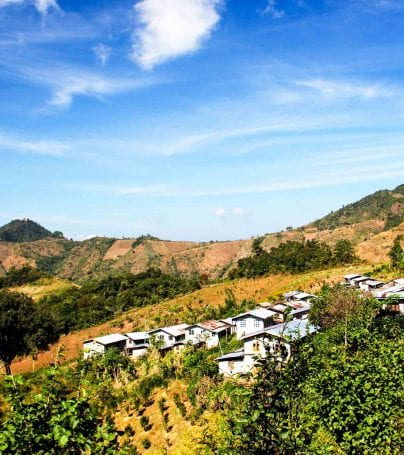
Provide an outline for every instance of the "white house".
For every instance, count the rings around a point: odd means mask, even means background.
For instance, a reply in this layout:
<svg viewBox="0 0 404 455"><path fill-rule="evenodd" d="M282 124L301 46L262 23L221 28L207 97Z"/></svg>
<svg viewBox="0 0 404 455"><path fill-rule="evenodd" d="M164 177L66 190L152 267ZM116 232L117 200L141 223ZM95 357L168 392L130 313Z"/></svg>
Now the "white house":
<svg viewBox="0 0 404 455"><path fill-rule="evenodd" d="M160 328L149 331L149 337L150 344L153 344L159 347L160 350L165 351L176 347L180 349L183 346L185 338L185 329L190 325L186 324L180 324L172 326Z"/></svg>
<svg viewBox="0 0 404 455"><path fill-rule="evenodd" d="M219 338L224 337L231 334L231 326L223 321L209 320L191 325L185 329L185 343L198 344L205 344L209 348L216 347L219 343Z"/></svg>
<svg viewBox="0 0 404 455"><path fill-rule="evenodd" d="M279 324L251 334L244 336L244 348L214 359L218 362L219 372L228 377L245 374L253 372L257 360L261 358L266 358L268 351L275 355L282 361L288 361L291 354L291 343L308 335L317 331L317 327L310 324L307 319L303 320L295 319L285 324Z"/></svg>
<svg viewBox="0 0 404 455"><path fill-rule="evenodd" d="M310 303L312 299L316 297L315 295L303 292L301 292L299 293L294 295L292 300L297 301L301 301L306 303Z"/></svg>
<svg viewBox="0 0 404 455"><path fill-rule="evenodd" d="M149 337L150 337L148 332L131 332L126 334L127 338L126 350L128 355L137 358L143 357L147 354L147 350L149 346Z"/></svg>
<svg viewBox="0 0 404 455"><path fill-rule="evenodd" d="M249 311L245 313L240 314L232 318L236 328L235 330L237 339L241 339L245 335L261 330L274 324L273 318L276 314L274 311L263 308L258 308Z"/></svg>
<svg viewBox="0 0 404 455"><path fill-rule="evenodd" d="M372 279L367 279L369 280L361 281L359 284L359 288L364 291L372 291L376 289L380 288L386 284L384 282Z"/></svg>
<svg viewBox="0 0 404 455"><path fill-rule="evenodd" d="M84 341L83 346L83 350L84 360L94 355L100 354L104 354L107 350L113 348L119 350L117 351L125 352L128 338L124 335L120 334L112 334L104 336L95 338Z"/></svg>
<svg viewBox="0 0 404 455"><path fill-rule="evenodd" d="M218 364L219 372L220 373L227 377L231 377L239 375L243 375L249 373L253 368L255 359L251 356L245 356L244 348L240 349L224 355L215 359Z"/></svg>
<svg viewBox="0 0 404 455"><path fill-rule="evenodd" d="M351 285L352 285L351 281L356 278L363 276L359 274L347 274L349 275L345 275L344 278L345 284L350 286Z"/></svg>
<svg viewBox="0 0 404 455"><path fill-rule="evenodd" d="M284 299L287 301L293 300L295 295L299 294L302 292L295 290L288 292L283 294Z"/></svg>
<svg viewBox="0 0 404 455"><path fill-rule="evenodd" d="M351 286L355 288L360 288L361 283L365 283L371 280L371 278L367 276L358 276L360 277L353 278L350 283Z"/></svg>
<svg viewBox="0 0 404 455"><path fill-rule="evenodd" d="M310 334L315 333L319 328L309 323L308 319L294 319L286 323L273 326L259 332L247 335L243 337L244 343L244 352L246 356L251 355L258 357L265 358L269 349L272 354L279 354L279 359L285 361L289 360L291 352L291 343L303 338Z"/></svg>

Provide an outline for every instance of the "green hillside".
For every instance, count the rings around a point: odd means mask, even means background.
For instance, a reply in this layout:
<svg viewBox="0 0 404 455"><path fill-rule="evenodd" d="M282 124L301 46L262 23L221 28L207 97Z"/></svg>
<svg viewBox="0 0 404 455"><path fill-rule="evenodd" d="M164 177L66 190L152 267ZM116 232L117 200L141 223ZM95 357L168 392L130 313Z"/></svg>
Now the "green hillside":
<svg viewBox="0 0 404 455"><path fill-rule="evenodd" d="M404 221L404 185L400 185L392 191L388 190L381 190L374 193L331 213L324 217L311 223L311 226L316 227L321 230L328 229L332 229L357 223L367 220L380 220L385 221L385 230L397 226Z"/></svg>
<svg viewBox="0 0 404 455"><path fill-rule="evenodd" d="M51 237L63 238L63 234L60 232L53 233L30 219L24 219L20 220L14 220L5 225L0 228L0 241L4 241L16 243L23 242L30 242L40 240Z"/></svg>

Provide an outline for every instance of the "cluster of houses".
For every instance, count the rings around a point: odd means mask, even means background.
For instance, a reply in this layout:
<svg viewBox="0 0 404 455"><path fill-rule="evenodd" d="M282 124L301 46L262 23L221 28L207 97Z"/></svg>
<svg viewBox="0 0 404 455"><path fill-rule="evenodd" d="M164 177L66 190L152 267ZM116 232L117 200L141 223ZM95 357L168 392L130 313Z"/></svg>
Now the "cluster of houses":
<svg viewBox="0 0 404 455"><path fill-rule="evenodd" d="M356 274L352 274L344 276L344 281L347 286L358 289L380 301L383 301L394 298L394 302L391 306L391 310L404 314L404 278L400 278L394 279L386 283L381 281L376 280L367 276Z"/></svg>
<svg viewBox="0 0 404 455"><path fill-rule="evenodd" d="M220 345L220 340L235 334L236 338L243 341L244 346L240 349L217 358L219 370L223 375L231 377L252 372L258 358L265 358L268 353L286 362L291 356L291 343L317 331L317 327L309 323L308 316L314 295L298 291L292 291L283 295L283 301L275 303L263 302L254 309L223 320L210 320L193 324L181 324L158 328L145 332L131 332L124 334L112 334L84 341L83 349L85 358L104 353L109 349L114 348L131 357L138 358L146 356L149 348L153 346L163 354L169 351L180 351L187 345L205 346L209 349ZM374 297L383 300L393 295L398 298L396 310L404 314L404 279L397 279L387 284L362 275L351 274L344 277L345 284L371 293Z"/></svg>

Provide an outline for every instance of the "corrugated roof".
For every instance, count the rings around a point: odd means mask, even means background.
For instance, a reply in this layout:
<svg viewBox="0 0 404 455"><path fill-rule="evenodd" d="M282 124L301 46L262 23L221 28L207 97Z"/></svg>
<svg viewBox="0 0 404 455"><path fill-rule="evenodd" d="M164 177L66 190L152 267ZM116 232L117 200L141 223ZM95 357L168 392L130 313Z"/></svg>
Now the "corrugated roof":
<svg viewBox="0 0 404 455"><path fill-rule="evenodd" d="M312 294L306 293L304 292L300 292L302 293L295 294L294 297L297 300L301 300L308 297L316 297Z"/></svg>
<svg viewBox="0 0 404 455"><path fill-rule="evenodd" d="M217 361L229 360L236 359L240 359L244 358L244 348L242 348L240 349L224 355L215 359Z"/></svg>
<svg viewBox="0 0 404 455"><path fill-rule="evenodd" d="M288 322L272 326L263 330L258 331L242 337L242 339L248 339L254 337L258 335L266 335L270 336L283 337L294 340L305 337L309 334L316 332L319 329L315 326L310 324L307 319L294 319Z"/></svg>
<svg viewBox="0 0 404 455"><path fill-rule="evenodd" d="M293 290L293 291L288 292L283 294L283 295L287 300L287 298L295 296L295 295L300 293L300 291Z"/></svg>
<svg viewBox="0 0 404 455"><path fill-rule="evenodd" d="M345 275L344 278L344 279L349 280L350 280L354 278L362 276L359 274L347 274L349 275Z"/></svg>
<svg viewBox="0 0 404 455"><path fill-rule="evenodd" d="M111 334L105 336L99 337L92 339L96 342L104 345L113 344L119 342L128 340L126 336L121 334Z"/></svg>
<svg viewBox="0 0 404 455"><path fill-rule="evenodd" d="M230 324L227 323L222 321L212 320L209 320L198 323L189 326L188 328L195 327L193 326L198 326L212 332L219 332L223 330L225 330L229 328Z"/></svg>
<svg viewBox="0 0 404 455"><path fill-rule="evenodd" d="M159 331L163 331L171 335L176 337L184 334L187 327L189 327L189 324L182 323L184 324L173 325L175 326L164 327L156 329L149 331L149 334L155 333Z"/></svg>
<svg viewBox="0 0 404 455"><path fill-rule="evenodd" d="M366 276L361 276L357 277L351 280L354 282L357 283L363 281L370 280L370 277Z"/></svg>
<svg viewBox="0 0 404 455"><path fill-rule="evenodd" d="M148 339L149 337L149 333L147 332L131 332L125 334L131 339L135 341L137 340Z"/></svg>
<svg viewBox="0 0 404 455"><path fill-rule="evenodd" d="M273 311L269 310L265 308L258 308L249 311L245 313L240 314L234 317L233 316L233 320L238 319L245 317L251 316L255 317L259 319L267 319L277 314Z"/></svg>

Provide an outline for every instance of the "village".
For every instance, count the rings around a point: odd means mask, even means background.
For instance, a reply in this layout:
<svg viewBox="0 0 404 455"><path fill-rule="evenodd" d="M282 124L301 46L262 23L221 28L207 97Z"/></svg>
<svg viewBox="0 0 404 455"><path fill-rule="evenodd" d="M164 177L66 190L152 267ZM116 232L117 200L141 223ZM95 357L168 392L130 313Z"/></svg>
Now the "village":
<svg viewBox="0 0 404 455"><path fill-rule="evenodd" d="M291 291L283 294L281 302L272 303L266 302L260 303L252 310L222 320L209 320L192 324L181 324L153 329L149 331L130 332L125 334L115 333L87 340L83 344L84 360L96 355L101 355L110 349L115 349L134 359L145 357L151 347L157 348L162 355L170 351L178 352L190 345L199 346L207 348L220 347L220 340L232 336L243 342L243 347L235 351L224 354L215 359L218 364L219 372L228 378L253 372L257 359L266 357L268 353L286 363L291 355L291 345L298 340L316 332L319 328L309 323L308 315L315 295L299 291ZM393 297L394 302L390 310L404 314L404 278L395 279L386 283L361 274L349 274L344 277L343 285L356 289L382 302Z"/></svg>

